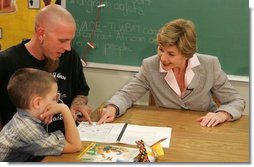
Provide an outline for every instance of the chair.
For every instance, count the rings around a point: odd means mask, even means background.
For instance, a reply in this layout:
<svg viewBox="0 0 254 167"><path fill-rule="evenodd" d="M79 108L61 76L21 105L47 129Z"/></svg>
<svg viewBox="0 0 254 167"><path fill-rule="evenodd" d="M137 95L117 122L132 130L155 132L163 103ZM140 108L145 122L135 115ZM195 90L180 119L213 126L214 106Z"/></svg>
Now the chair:
<svg viewBox="0 0 254 167"><path fill-rule="evenodd" d="M149 106L155 106L156 104L153 96L151 92L149 92Z"/></svg>

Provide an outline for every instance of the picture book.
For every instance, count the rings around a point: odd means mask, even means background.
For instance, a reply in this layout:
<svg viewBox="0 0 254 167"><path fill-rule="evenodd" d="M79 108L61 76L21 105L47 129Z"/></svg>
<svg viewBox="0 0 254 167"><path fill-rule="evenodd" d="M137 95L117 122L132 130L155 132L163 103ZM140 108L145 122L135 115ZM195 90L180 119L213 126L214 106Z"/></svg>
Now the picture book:
<svg viewBox="0 0 254 167"><path fill-rule="evenodd" d="M128 147L124 146L118 146L110 144L101 143L93 142L79 155L79 159L80 161L91 162L135 162L135 158L137 157L139 153L139 149L137 148Z"/></svg>

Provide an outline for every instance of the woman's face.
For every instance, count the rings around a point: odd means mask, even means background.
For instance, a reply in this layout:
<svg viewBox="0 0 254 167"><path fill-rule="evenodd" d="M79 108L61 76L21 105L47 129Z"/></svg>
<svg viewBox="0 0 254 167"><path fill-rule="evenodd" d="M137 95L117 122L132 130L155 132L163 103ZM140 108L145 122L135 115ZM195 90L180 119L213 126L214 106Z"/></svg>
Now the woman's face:
<svg viewBox="0 0 254 167"><path fill-rule="evenodd" d="M185 68L186 66L186 62L187 58L183 55L175 45L171 46L165 46L159 45L157 49L157 53L159 57L161 64L162 68L166 71L167 71L173 68Z"/></svg>

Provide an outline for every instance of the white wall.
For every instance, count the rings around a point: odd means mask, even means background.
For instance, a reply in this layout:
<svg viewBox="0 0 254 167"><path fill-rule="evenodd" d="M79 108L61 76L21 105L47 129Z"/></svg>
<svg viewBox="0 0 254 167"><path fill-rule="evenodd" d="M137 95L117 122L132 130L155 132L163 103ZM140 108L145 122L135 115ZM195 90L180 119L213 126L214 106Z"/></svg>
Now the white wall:
<svg viewBox="0 0 254 167"><path fill-rule="evenodd" d="M124 71L116 70L111 70L103 69L91 68L87 67L89 68L84 68L84 72L88 83L90 87L89 100L89 105L94 109L96 109L102 103L110 98L114 92L121 88L125 83L135 75L135 72ZM246 101L246 107L244 112L245 116L249 114L249 82L248 82L231 81L232 84L239 92ZM137 104L148 105L148 92L145 96L138 101L137 100Z"/></svg>

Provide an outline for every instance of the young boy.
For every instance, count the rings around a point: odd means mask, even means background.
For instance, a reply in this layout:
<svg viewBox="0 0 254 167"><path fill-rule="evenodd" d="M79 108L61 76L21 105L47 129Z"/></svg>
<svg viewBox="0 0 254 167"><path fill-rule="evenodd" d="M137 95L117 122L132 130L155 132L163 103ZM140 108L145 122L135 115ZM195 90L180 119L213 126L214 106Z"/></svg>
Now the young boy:
<svg viewBox="0 0 254 167"><path fill-rule="evenodd" d="M69 109L65 104L57 103L58 98L57 93L57 83L55 78L47 72L30 68L24 68L16 71L10 79L7 87L8 93L12 102L17 108L17 112L13 117L9 123L4 126L0 133L0 161L20 161L28 161L36 156L51 155L59 155L62 153L69 153L76 152L81 150L81 143L78 131L74 120ZM51 122L49 120L53 115L59 113L62 115L65 129L65 136L60 130L50 133L46 132L44 122Z"/></svg>

